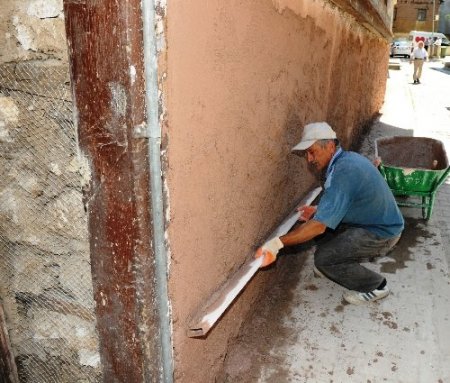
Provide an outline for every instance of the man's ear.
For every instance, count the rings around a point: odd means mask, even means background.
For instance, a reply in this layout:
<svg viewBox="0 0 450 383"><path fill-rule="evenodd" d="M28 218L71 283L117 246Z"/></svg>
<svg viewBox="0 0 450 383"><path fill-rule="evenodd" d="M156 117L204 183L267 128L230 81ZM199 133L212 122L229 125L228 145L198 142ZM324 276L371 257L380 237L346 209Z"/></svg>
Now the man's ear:
<svg viewBox="0 0 450 383"><path fill-rule="evenodd" d="M334 152L336 149L336 144L334 140L330 140L329 142L328 140L328 145L327 145L330 151Z"/></svg>

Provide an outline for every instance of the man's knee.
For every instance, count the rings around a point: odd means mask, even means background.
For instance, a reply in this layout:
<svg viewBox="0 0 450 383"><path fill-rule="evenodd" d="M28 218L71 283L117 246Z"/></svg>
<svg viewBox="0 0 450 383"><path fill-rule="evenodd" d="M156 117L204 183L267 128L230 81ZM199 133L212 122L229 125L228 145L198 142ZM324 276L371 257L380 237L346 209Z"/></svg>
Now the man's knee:
<svg viewBox="0 0 450 383"><path fill-rule="evenodd" d="M316 251L314 255L314 263L316 267L320 270L322 268L331 265L333 262L333 258L335 262L335 256L332 255L325 251L317 250Z"/></svg>

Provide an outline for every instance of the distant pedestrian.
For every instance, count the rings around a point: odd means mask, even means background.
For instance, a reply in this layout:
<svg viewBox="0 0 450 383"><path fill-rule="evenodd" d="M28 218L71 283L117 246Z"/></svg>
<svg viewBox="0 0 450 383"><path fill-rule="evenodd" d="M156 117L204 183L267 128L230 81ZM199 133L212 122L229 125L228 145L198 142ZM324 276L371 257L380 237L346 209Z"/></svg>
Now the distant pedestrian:
<svg viewBox="0 0 450 383"><path fill-rule="evenodd" d="M411 54L410 58L410 62L414 62L414 71L413 76L414 84L420 84L420 80L422 72L423 63L427 60L428 56L427 52L424 48L424 43L423 41L419 41L417 47L413 49L413 51Z"/></svg>
<svg viewBox="0 0 450 383"><path fill-rule="evenodd" d="M435 41L434 43L435 49L435 55L438 57L440 57L441 53L442 38L438 37Z"/></svg>

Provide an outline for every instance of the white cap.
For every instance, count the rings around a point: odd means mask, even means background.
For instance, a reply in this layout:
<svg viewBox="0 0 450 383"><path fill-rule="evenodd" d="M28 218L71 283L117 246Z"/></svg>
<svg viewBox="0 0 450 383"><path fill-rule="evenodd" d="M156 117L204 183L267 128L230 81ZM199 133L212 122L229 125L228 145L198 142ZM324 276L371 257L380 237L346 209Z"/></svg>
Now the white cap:
<svg viewBox="0 0 450 383"><path fill-rule="evenodd" d="M318 140L327 139L335 139L337 138L336 134L329 124L325 122L318 122L312 123L306 125L304 129L301 141L294 147L293 147L292 151L302 151L308 149L312 145Z"/></svg>

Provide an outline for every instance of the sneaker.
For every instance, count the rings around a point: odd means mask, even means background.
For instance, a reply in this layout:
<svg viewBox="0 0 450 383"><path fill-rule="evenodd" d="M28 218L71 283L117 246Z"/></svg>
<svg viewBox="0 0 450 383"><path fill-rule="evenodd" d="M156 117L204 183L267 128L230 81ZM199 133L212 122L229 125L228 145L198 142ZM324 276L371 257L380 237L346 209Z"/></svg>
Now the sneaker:
<svg viewBox="0 0 450 383"><path fill-rule="evenodd" d="M374 289L373 291L366 293L355 291L350 291L343 294L343 297L348 303L358 305L362 304L367 303L381 299L389 295L390 292L386 285L383 289Z"/></svg>
<svg viewBox="0 0 450 383"><path fill-rule="evenodd" d="M316 266L313 266L313 271L314 277L319 278L325 278L325 276L319 269L318 270Z"/></svg>

